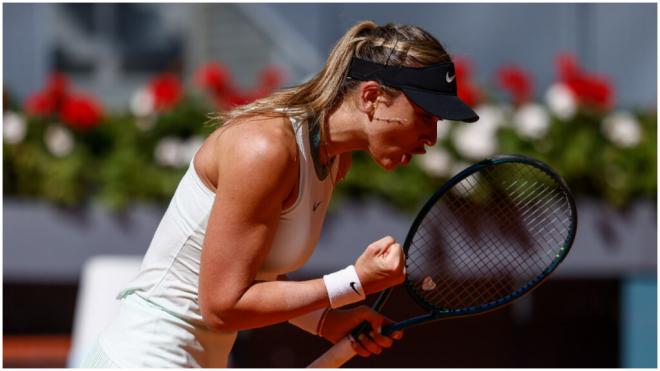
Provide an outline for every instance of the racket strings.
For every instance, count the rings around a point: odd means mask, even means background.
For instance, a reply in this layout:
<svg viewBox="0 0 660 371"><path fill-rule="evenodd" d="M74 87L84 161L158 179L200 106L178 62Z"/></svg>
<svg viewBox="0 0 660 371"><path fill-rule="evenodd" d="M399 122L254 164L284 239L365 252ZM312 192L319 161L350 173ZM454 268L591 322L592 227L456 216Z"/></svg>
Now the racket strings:
<svg viewBox="0 0 660 371"><path fill-rule="evenodd" d="M532 213L536 213L536 215L533 219L530 214L529 218L525 218L525 219L529 225L530 232L534 230L534 226L531 225L537 220L537 226L542 226L548 224L547 218L542 218L544 211L549 209L551 206L555 206L555 208L549 210L558 210L565 209L565 203L561 202L566 200L560 197L564 194L559 194L555 192L549 196L551 197L547 197L545 203L541 204L539 201L538 204L534 209ZM571 220L565 217L562 224L563 227L567 227L567 223ZM561 204L550 205L549 203L553 201L559 201ZM553 229L553 232L557 233L561 233L561 229ZM546 192L551 191L547 188L542 191L539 196ZM550 224L554 226L553 222L557 220L555 217ZM533 200L529 200L527 203L531 202ZM560 198L556 197L559 196Z"/></svg>
<svg viewBox="0 0 660 371"><path fill-rule="evenodd" d="M409 247L407 259L409 284L417 296L435 308L451 309L468 308L487 304L510 295L541 274L557 259L566 239L571 220L567 197L563 190L552 177L534 166L517 163L494 166L468 176L455 185L430 209L418 228Z"/></svg>
<svg viewBox="0 0 660 371"><path fill-rule="evenodd" d="M522 202L528 203L532 200L531 199L530 197L519 197L519 200L522 200ZM493 242L493 239L491 238L485 238L486 242ZM515 205L515 201L519 201L514 198L513 200L514 202L514 207ZM528 194L532 194L532 192L528 192ZM496 211L501 213L501 210ZM524 217L527 215L521 215ZM524 194L521 195L525 196ZM542 194L539 195L542 196ZM520 260L519 261L520 263Z"/></svg>
<svg viewBox="0 0 660 371"><path fill-rule="evenodd" d="M521 219L527 224L527 228L532 236L537 237L532 240L538 240L547 236L556 236L562 229L555 228L553 222L554 218L548 224L548 219L544 214L544 210L553 210L562 209L564 205L550 204L557 195L556 193L549 193L547 187L543 187L544 189L532 198L533 192L528 193L531 196L526 196L521 200L525 202L522 206ZM534 260L540 264L539 268L546 268L546 261ZM552 225L551 230L546 229L542 226ZM536 205L534 208L527 207L532 202ZM533 259L538 258L534 254Z"/></svg>
<svg viewBox="0 0 660 371"><path fill-rule="evenodd" d="M453 298L459 298L464 301L463 292L478 292L475 289L475 284L468 281L462 287L457 284L461 281L446 277L440 281L440 287L446 288L446 290L439 290L432 292L430 297L434 302L438 297ZM495 267L486 260L486 266L475 266L476 271L475 276L491 275ZM506 282L500 283L489 281L488 290L496 295L501 293L501 289L498 290L498 286L504 286L506 290L508 283ZM470 264L471 261L478 259L483 259L483 257L475 256L474 254L471 256L460 256L458 264ZM459 303L450 303L448 307L459 306ZM430 262L429 258L425 257L422 261ZM466 246L466 239L463 239L461 243ZM460 293L456 292L457 289L463 289ZM421 267L416 264L418 268L423 269L427 267ZM456 246L459 248L465 248L465 246ZM437 274L433 274L433 276L437 276ZM420 249L419 251L424 251Z"/></svg>

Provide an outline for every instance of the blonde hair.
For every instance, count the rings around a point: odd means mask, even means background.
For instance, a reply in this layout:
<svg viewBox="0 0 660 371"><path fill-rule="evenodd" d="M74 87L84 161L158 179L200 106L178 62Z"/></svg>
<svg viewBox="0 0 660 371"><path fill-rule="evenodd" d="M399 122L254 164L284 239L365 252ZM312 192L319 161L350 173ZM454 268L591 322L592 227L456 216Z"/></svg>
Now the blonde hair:
<svg viewBox="0 0 660 371"><path fill-rule="evenodd" d="M326 115L339 105L346 94L356 87L359 82L346 78L351 59L355 56L368 61L395 66L416 67L450 61L450 57L440 42L427 32L415 26L410 25L390 24L380 26L370 21L362 21L351 27L337 43L330 54L323 69L310 80L297 86L283 89L268 96L226 112L220 113L216 116L221 123L256 115L277 116L282 115L282 110L287 109L291 111L308 113L317 118L316 122L324 122ZM391 95L397 93L396 89L382 86L382 90Z"/></svg>

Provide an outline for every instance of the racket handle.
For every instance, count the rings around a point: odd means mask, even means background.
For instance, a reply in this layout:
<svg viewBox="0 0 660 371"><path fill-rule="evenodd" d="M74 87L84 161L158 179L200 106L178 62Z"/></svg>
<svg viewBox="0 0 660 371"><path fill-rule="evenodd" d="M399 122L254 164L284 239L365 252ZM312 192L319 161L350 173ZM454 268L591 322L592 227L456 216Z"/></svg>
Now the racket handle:
<svg viewBox="0 0 660 371"><path fill-rule="evenodd" d="M351 341L348 335L342 339L331 348L309 365L306 368L336 368L340 367L354 357L356 353L351 345Z"/></svg>

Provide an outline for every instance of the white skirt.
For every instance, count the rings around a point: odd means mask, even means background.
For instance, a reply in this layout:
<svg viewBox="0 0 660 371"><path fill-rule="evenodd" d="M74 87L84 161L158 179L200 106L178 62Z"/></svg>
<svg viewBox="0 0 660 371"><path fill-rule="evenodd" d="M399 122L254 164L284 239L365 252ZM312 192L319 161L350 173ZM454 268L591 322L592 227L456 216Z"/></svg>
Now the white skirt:
<svg viewBox="0 0 660 371"><path fill-rule="evenodd" d="M204 327L194 325L154 304L134 293L129 295L122 300L118 315L109 326L102 332L90 353L84 359L80 367L91 368L174 368L205 367L222 368L227 367L229 354L236 338L237 332L222 332L212 331Z"/></svg>
<svg viewBox="0 0 660 371"><path fill-rule="evenodd" d="M120 368L120 366L113 361L103 350L97 340L94 345L90 351L85 357L79 367L82 368Z"/></svg>

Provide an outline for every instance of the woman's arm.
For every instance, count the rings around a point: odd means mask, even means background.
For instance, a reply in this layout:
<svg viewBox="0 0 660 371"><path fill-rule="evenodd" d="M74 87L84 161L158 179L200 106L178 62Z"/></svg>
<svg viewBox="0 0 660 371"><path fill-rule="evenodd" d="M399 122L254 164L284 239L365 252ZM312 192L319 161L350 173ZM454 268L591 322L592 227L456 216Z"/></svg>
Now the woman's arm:
<svg viewBox="0 0 660 371"><path fill-rule="evenodd" d="M296 187L298 180L297 148L293 133L285 123L273 119L249 122L227 128L218 138L218 184L214 203L209 218L201 261L199 291L200 308L204 319L209 327L220 330L238 330L259 327L281 322L330 305L327 290L323 279L294 282L280 281L255 283L254 279L270 249L284 204ZM356 261L355 268L364 291L369 294L402 282L404 275L404 262L402 248L389 236L371 244Z"/></svg>
<svg viewBox="0 0 660 371"><path fill-rule="evenodd" d="M264 282L253 284L256 274L268 253L278 226L278 221L285 201L294 189L298 179L297 148L292 131L278 118L243 123L225 128L217 140L218 178L215 200L209 218L202 254L200 273L199 296L201 311L207 325L217 329L234 330L257 327L279 322L328 305L328 299L322 279L300 282Z"/></svg>

